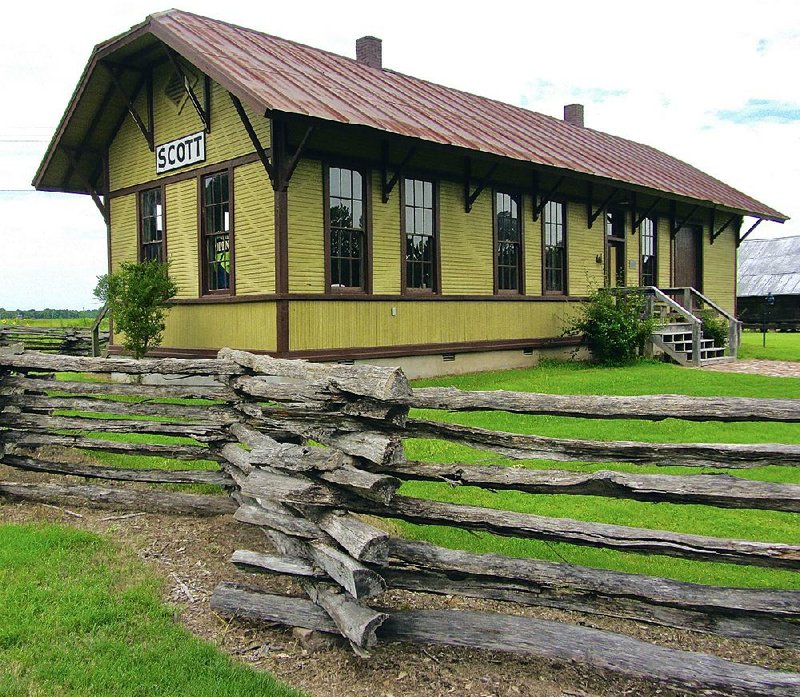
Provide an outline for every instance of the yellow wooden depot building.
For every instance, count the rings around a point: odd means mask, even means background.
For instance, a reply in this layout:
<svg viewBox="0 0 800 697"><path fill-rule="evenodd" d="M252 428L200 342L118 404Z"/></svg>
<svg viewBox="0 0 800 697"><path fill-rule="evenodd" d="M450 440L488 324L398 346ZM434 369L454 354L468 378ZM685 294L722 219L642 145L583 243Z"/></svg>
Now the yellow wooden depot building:
<svg viewBox="0 0 800 697"><path fill-rule="evenodd" d="M783 222L784 215L686 164L652 148L584 127L581 105L567 106L564 121L403 75L382 67L380 40L368 36L358 40L356 60L173 9L153 16L95 49L33 182L37 189L90 194L107 220L110 269L136 259L167 258L179 289L159 355L210 355L223 345L290 357L399 362L417 374L530 364L539 352L567 345L561 334L574 304L600 286L695 287L730 312L736 305L736 251L744 215Z"/></svg>

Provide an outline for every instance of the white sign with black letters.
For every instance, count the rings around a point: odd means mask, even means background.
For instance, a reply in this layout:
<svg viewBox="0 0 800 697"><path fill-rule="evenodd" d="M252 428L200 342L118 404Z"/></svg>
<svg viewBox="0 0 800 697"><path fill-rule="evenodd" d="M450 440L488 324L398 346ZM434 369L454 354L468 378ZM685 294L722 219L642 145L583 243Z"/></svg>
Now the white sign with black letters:
<svg viewBox="0 0 800 697"><path fill-rule="evenodd" d="M205 131L200 132L179 138L155 147L156 163L156 173L159 174L203 161L205 160Z"/></svg>

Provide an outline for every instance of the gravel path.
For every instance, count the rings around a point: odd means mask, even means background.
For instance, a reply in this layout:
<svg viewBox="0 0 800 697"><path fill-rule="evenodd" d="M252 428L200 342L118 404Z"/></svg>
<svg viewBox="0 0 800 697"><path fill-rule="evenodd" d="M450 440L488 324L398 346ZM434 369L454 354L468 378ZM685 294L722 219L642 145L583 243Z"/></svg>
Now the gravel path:
<svg viewBox="0 0 800 697"><path fill-rule="evenodd" d="M703 367L702 370L712 370L717 371L761 375L775 377L783 377L800 378L800 362L750 359L752 360L744 360L732 361L727 363L711 364Z"/></svg>

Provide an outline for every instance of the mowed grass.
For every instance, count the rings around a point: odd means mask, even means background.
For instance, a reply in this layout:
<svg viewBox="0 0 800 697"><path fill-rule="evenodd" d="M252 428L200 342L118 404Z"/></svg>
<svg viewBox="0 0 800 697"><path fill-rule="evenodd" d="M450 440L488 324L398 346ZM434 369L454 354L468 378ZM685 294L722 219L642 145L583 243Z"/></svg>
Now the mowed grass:
<svg viewBox="0 0 800 697"><path fill-rule="evenodd" d="M217 697L223 695L300 695L268 675L237 664L208 643L195 638L174 621L174 611L159 601L159 581L149 573L142 562L95 535L56 525L8 525L0 527L0 694L9 696L38 695L114 695L118 696L187 695Z"/></svg>
<svg viewBox="0 0 800 697"><path fill-rule="evenodd" d="M742 335L739 356L743 359L760 359L790 361L800 361L800 332L789 333L767 332L766 337L766 346L763 346L764 340L762 333L754 331L744 331Z"/></svg>
<svg viewBox="0 0 800 697"><path fill-rule="evenodd" d="M797 514L768 511L725 509L707 506L641 502L590 496L533 495L510 492L493 492L472 487L451 487L445 483L408 482L400 490L406 495L541 515L721 537L800 544L800 527ZM415 386L450 386L475 390L499 389L562 394L612 394L629 395L668 393L694 395L800 398L800 379L716 373L651 362L624 368L600 368L586 364L552 362L533 369L478 374L414 382ZM454 548L552 560L711 584L800 589L800 573L747 566L690 561L663 556L635 554L564 544L469 533L441 526L421 526L399 523L401 530L408 536ZM505 412L455 413L418 410L412 415L498 430L554 437L657 442L800 443L800 424L688 422L674 419L654 422L633 419L604 420L510 414ZM643 473L692 474L720 472L691 467L664 467L609 463L581 463L534 460L521 462L441 441L416 439L405 442L409 459L593 471L604 469ZM772 466L748 470L725 470L729 474L749 479L800 484L800 468Z"/></svg>
<svg viewBox="0 0 800 697"><path fill-rule="evenodd" d="M89 317L83 317L79 318L63 318L41 319L20 319L12 318L0 320L0 324L10 326L52 327L57 328L92 328L95 322L95 318ZM108 319L104 319L101 323L101 329L108 330L109 323Z"/></svg>

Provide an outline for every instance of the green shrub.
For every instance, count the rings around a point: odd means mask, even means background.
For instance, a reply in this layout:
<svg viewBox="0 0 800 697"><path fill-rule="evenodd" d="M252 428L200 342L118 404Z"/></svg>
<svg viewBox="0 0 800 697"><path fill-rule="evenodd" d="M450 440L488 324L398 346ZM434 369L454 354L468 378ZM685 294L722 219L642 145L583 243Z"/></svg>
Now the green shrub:
<svg viewBox="0 0 800 697"><path fill-rule="evenodd" d="M646 297L641 291L631 291L617 294L608 289L599 289L591 296L589 301L581 305L578 316L574 318L564 334L582 336L582 345L587 346L595 360L604 364L618 365L632 362L642 355L645 345L655 326L655 320L646 316Z"/></svg>
<svg viewBox="0 0 800 697"><path fill-rule="evenodd" d="M729 322L723 317L719 316L712 310L704 310L699 314L702 321L702 330L704 338L712 339L717 347L725 347L728 340Z"/></svg>
<svg viewBox="0 0 800 697"><path fill-rule="evenodd" d="M169 264L157 261L147 261L139 263L124 262L118 272L99 277L93 294L107 305L110 311L115 330L124 333L123 347L138 359L144 356L148 350L160 345L165 327L164 319L168 300L177 293L177 287L169 275Z"/></svg>

